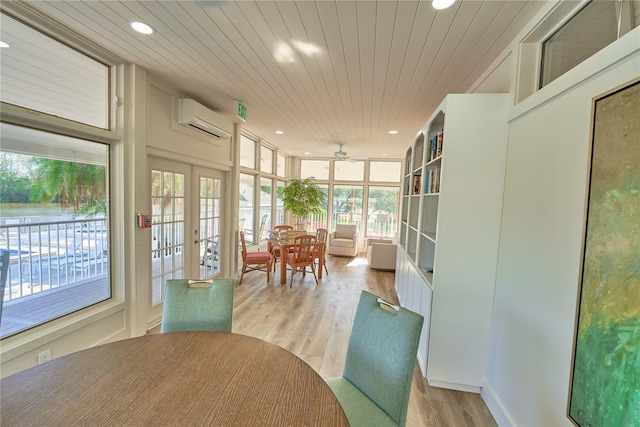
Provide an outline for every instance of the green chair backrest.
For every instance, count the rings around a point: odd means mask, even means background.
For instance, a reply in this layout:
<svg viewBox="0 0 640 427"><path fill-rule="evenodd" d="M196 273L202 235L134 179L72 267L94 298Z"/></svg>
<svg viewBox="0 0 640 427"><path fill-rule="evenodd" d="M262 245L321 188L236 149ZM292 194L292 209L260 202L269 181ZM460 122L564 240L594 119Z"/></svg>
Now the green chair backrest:
<svg viewBox="0 0 640 427"><path fill-rule="evenodd" d="M10 261L10 250L0 249L0 323L2 316L2 309L4 301L5 288L7 284L8 272Z"/></svg>
<svg viewBox="0 0 640 427"><path fill-rule="evenodd" d="M378 297L366 291L362 291L349 340L343 376L364 393L399 425L405 426L410 393L420 336L424 318L418 314L400 307L396 315L380 305Z"/></svg>
<svg viewBox="0 0 640 427"><path fill-rule="evenodd" d="M232 326L234 288L234 279L214 279L211 287L190 287L186 279L180 280L167 280L161 327L161 332L196 331L208 331L231 332Z"/></svg>

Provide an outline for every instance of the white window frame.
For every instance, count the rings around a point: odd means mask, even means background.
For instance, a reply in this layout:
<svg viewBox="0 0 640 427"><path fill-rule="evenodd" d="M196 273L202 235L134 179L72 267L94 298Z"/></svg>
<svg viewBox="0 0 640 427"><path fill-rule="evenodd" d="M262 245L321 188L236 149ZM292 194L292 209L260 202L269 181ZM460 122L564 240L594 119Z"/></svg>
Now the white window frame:
<svg viewBox="0 0 640 427"><path fill-rule="evenodd" d="M579 1L563 1L553 4L549 4L548 8L541 11L544 17L537 25L523 37L519 45L517 65L517 78L515 90L515 101L517 105L537 92L550 86L558 85L557 81L563 78L563 74L542 88L540 87L542 60L542 44L574 16L580 12L591 0L581 0ZM632 11L628 8L629 0L625 0L623 6L631 15ZM631 21L624 20L629 26ZM628 27L625 31L629 32Z"/></svg>
<svg viewBox="0 0 640 427"><path fill-rule="evenodd" d="M115 103L108 101L109 118L109 129L102 129L43 113L35 114L29 109L5 103L0 103L0 120L7 123L27 127L46 132L57 133L72 137L108 144L111 175L108 179L110 192L110 206L109 219L110 223L111 269L111 298L102 302L55 319L44 324L3 339L0 354L3 364L36 348L50 344L52 340L66 335L106 317L126 311L125 294L125 258L123 249L125 245L125 179L124 174L115 172L124 170L124 148L121 135L123 126L124 113L122 108L116 109ZM61 40L80 53L99 60L110 68L109 79L109 99L124 99L124 65L119 63L117 59L106 55L103 50L70 33L52 25L50 21L43 19L21 5L13 4L2 5L15 17L54 39Z"/></svg>

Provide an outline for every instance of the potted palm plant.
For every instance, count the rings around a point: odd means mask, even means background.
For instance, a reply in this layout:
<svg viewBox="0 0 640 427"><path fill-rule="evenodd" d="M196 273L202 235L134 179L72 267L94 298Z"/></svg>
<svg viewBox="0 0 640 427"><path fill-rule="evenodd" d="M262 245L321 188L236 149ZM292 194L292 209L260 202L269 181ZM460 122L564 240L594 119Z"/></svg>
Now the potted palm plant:
<svg viewBox="0 0 640 427"><path fill-rule="evenodd" d="M283 203L285 211L289 211L296 221L295 226L296 229L305 230L307 220L311 214L318 214L323 212L323 208L326 202L326 194L318 185L313 177L303 179L295 179L290 181L283 191Z"/></svg>

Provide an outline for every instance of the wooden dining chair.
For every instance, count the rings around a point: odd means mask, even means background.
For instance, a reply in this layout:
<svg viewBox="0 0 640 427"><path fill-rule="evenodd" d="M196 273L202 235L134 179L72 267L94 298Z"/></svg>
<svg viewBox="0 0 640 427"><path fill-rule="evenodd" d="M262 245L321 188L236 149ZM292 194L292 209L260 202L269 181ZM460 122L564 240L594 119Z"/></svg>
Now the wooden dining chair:
<svg viewBox="0 0 640 427"><path fill-rule="evenodd" d="M188 331L208 331L231 332L232 326L234 288L234 279L213 279L209 281L202 281L182 279L174 279L166 282L161 329L161 333Z"/></svg>
<svg viewBox="0 0 640 427"><path fill-rule="evenodd" d="M280 255L281 250L280 246L276 244L269 243L267 250L272 253L273 259L272 266L273 264L273 271L275 271L278 259L281 259L281 253ZM276 225L273 230L280 231L284 231L293 230L293 226L287 225Z"/></svg>
<svg viewBox="0 0 640 427"><path fill-rule="evenodd" d="M405 426L410 393L420 335L424 319L423 316L401 307L397 307L366 291L362 291L351 331L343 373L341 377L327 379L326 381L340 402L351 426Z"/></svg>
<svg viewBox="0 0 640 427"><path fill-rule="evenodd" d="M242 247L242 258L243 262L242 271L239 281L239 286L241 285L244 274L248 271L266 271L267 275L267 282L269 282L273 259L272 253L266 251L248 252L246 246L244 231L240 231L240 239Z"/></svg>
<svg viewBox="0 0 640 427"><path fill-rule="evenodd" d="M328 234L328 230L324 228L318 228L316 231L316 247L314 253L314 259L319 259L320 254L321 252L323 257L322 264L324 267L326 273L328 274L327 264L326 259L326 243Z"/></svg>
<svg viewBox="0 0 640 427"><path fill-rule="evenodd" d="M315 235L308 234L299 236L294 239L294 244L292 249L286 256L286 263L291 266L291 280L290 287L292 287L293 277L297 272L301 272L305 275L308 267L310 267L317 285L318 281L315 269L315 263L314 254L316 238Z"/></svg>

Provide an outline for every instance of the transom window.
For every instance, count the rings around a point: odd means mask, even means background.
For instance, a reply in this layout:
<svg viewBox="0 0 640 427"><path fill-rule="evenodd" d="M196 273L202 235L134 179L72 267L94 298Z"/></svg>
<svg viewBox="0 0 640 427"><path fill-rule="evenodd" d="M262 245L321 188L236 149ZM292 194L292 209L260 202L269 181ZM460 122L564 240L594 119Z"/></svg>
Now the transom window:
<svg viewBox="0 0 640 427"><path fill-rule="evenodd" d="M401 181L401 176L402 166L401 162L397 162L371 161L370 163L369 180L375 182L391 182L395 183Z"/></svg>
<svg viewBox="0 0 640 427"><path fill-rule="evenodd" d="M538 24L520 44L519 61L516 97L516 101L520 102L557 79L628 33L640 24L640 1L632 0L593 0L585 2L557 2L542 21Z"/></svg>
<svg viewBox="0 0 640 427"><path fill-rule="evenodd" d="M335 166L334 179L340 181L357 181L361 182L364 178L364 161L335 161Z"/></svg>
<svg viewBox="0 0 640 427"><path fill-rule="evenodd" d="M277 157L277 167L276 173L278 177L286 177L286 158L283 154L278 154Z"/></svg>
<svg viewBox="0 0 640 427"><path fill-rule="evenodd" d="M2 48L2 59L0 63L0 73L2 77L2 91L0 91L0 100L8 103L105 129L109 127L108 90L109 68L102 64L3 14L0 14L1 40L9 46Z"/></svg>
<svg viewBox="0 0 640 427"><path fill-rule="evenodd" d="M241 134L240 143L240 165L247 168L255 169L255 156L256 142L253 140Z"/></svg>
<svg viewBox="0 0 640 427"><path fill-rule="evenodd" d="M263 145L261 147L261 163L260 168L261 172L268 174L273 174L273 150L270 149Z"/></svg>
<svg viewBox="0 0 640 427"><path fill-rule="evenodd" d="M616 40L618 31L618 22L616 10L616 2L608 1L593 1L588 4L547 39L542 43L542 58L540 87L543 87L606 46Z"/></svg>
<svg viewBox="0 0 640 427"><path fill-rule="evenodd" d="M329 173L330 161L326 160L301 160L301 178L304 179L309 177L313 177L317 180L329 180Z"/></svg>

